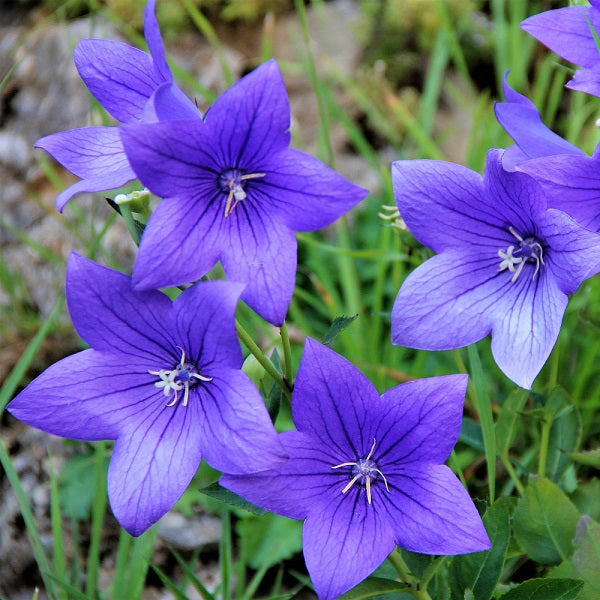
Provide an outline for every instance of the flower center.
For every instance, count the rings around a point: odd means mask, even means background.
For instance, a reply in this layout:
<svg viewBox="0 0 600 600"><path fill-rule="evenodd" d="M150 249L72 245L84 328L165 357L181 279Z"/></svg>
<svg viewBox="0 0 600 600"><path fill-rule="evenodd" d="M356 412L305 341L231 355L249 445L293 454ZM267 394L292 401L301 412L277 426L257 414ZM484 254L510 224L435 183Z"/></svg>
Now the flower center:
<svg viewBox="0 0 600 600"><path fill-rule="evenodd" d="M535 236L531 236L522 237L511 225L508 229L518 242L518 246L510 245L506 250L498 249L498 255L502 260L499 266L499 271L503 271L507 269L514 274L510 281L515 282L521 273L526 263L535 263L535 269L532 278L534 280L540 269L540 265L544 265L543 254L543 248L541 244Z"/></svg>
<svg viewBox="0 0 600 600"><path fill-rule="evenodd" d="M158 388L162 388L165 396L168 398L173 390L174 396L173 400L166 405L170 407L175 405L178 401L179 397L179 392L184 391L183 406L187 406L189 397L189 390L201 381L207 382L212 380L212 377L204 377L197 372L197 366L190 362L186 361L185 352L182 348L178 347L182 353L180 361L173 369L169 370L162 369L158 371L149 370L148 373L159 376L160 380L153 385Z"/></svg>
<svg viewBox="0 0 600 600"><path fill-rule="evenodd" d="M224 171L218 176L218 185L221 191L228 194L225 209L225 217L229 217L239 202L245 199L247 196L245 189L247 180L265 177L266 173L258 173L246 174L236 168L232 168Z"/></svg>
<svg viewBox="0 0 600 600"><path fill-rule="evenodd" d="M367 500L370 505L372 501L371 486L381 478L384 482L386 490L389 492L387 480L375 462L371 459L376 443L375 439L368 455L364 458L361 458L354 462L346 462L330 467L336 469L343 467L352 467L350 471L351 479L342 490L342 494L346 494L356 483L366 489Z"/></svg>

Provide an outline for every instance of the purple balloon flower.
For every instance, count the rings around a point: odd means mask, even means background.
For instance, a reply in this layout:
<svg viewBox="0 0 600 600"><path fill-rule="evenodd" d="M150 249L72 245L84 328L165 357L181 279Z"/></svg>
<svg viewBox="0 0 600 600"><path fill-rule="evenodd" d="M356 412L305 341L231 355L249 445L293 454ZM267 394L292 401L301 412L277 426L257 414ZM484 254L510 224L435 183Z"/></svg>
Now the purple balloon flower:
<svg viewBox="0 0 600 600"><path fill-rule="evenodd" d="M394 387L380 396L367 378L353 365L331 350L309 338L302 357L292 399L292 414L297 430L283 433L279 437L290 458L270 471L248 476L223 475L220 484L265 509L295 519L304 519L303 542L305 561L318 595L323 599L336 598L372 573L397 545L415 552L430 554L462 554L490 549L490 543L480 518L467 492L449 468L444 465L459 436L467 375L451 375L414 381Z"/></svg>
<svg viewBox="0 0 600 600"><path fill-rule="evenodd" d="M246 473L270 468L285 456L258 391L240 368L243 359L234 327L234 314L241 286L226 282L205 282L186 290L173 302L159 291L134 292L130 278L72 253L67 266L67 302L76 331L92 348L65 358L47 369L10 403L8 409L16 418L49 433L77 440L116 440L108 475L108 493L113 512L123 527L132 535L140 535L170 509L186 489L204 457L213 468L234 473Z"/></svg>
<svg viewBox="0 0 600 600"><path fill-rule="evenodd" d="M521 23L521 28L531 35L561 57L577 65L581 65L583 69L576 71L572 80L567 83L566 87L600 97L600 51L595 38L600 32L600 0L590 0L591 7L574 6L547 11L530 17Z"/></svg>
<svg viewBox="0 0 600 600"><path fill-rule="evenodd" d="M397 204L401 215L416 239L437 253L409 275L399 291L392 312L392 340L394 344L429 350L445 350L470 345L491 333L493 357L505 374L522 387L530 388L555 344L568 298L584 280L600 270L600 236L581 227L564 212L548 207L543 189L527 174L502 169L502 151L489 150L484 178L463 166L432 160L398 161L393 164L392 175Z"/></svg>
<svg viewBox="0 0 600 600"><path fill-rule="evenodd" d="M513 90L507 83L508 70L504 78L504 90L505 102L494 102L494 108L496 117L499 123L515 142L514 146L509 147L502 156L502 164L505 169L514 170L520 163L529 159L560 154L568 154L584 156L583 151L565 140L545 126L535 105L529 99Z"/></svg>
<svg viewBox="0 0 600 600"><path fill-rule="evenodd" d="M276 63L272 59L247 75L221 96L207 113L204 121L175 121L146 125L130 125L121 127L122 140L131 165L141 181L155 194L164 198L152 215L142 238L133 276L136 289L149 289L189 283L203 276L220 260L228 278L246 283L241 298L265 319L278 326L284 321L294 287L296 267L296 241L293 231L312 231L329 225L363 198L368 192L354 185L313 157L289 147L290 110L284 83Z"/></svg>
<svg viewBox="0 0 600 600"><path fill-rule="evenodd" d="M74 49L74 60L80 75L90 91L104 108L116 119L124 123L145 122L183 118L187 119L200 118L200 114L194 105L173 82L173 78L166 61L162 40L154 12L155 0L149 0L146 6L144 18L145 35L150 54L118 41L95 39L84 39ZM82 180L70 186L58 195L56 202L57 210L62 211L67 202L76 194L117 188L136 178L125 155L117 127L92 126L70 130L49 135L38 140L34 146L44 149L66 168ZM163 105L169 102L171 111L161 113L155 109L155 97L159 93Z"/></svg>

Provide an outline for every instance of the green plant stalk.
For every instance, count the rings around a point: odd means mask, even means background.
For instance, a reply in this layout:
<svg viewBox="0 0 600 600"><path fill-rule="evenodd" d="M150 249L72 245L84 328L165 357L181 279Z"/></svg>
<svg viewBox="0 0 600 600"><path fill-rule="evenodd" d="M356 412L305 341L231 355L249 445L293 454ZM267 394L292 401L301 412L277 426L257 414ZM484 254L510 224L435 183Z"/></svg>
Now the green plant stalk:
<svg viewBox="0 0 600 600"><path fill-rule="evenodd" d="M66 563L64 552L64 540L62 524L62 519L59 498L58 481L52 465L52 456L49 456L50 498L51 524L53 544L53 557L54 569L56 576L62 580L67 581ZM59 590L59 598L67 600L67 593L63 590Z"/></svg>
<svg viewBox="0 0 600 600"><path fill-rule="evenodd" d="M555 345L554 349L553 349L550 361L550 372L548 380L548 393L556 387L558 382L559 362L559 346L560 340L558 340Z"/></svg>
<svg viewBox="0 0 600 600"><path fill-rule="evenodd" d="M448 461L451 468L456 473L464 487L467 488L467 484L463 474L462 470L459 465L458 459L455 452L454 448L451 453Z"/></svg>
<svg viewBox="0 0 600 600"><path fill-rule="evenodd" d="M291 387L293 378L292 375L291 348L290 340L288 330L285 320L280 329L280 333L282 341L282 345L284 361L283 365L285 382L286 380Z"/></svg>
<svg viewBox="0 0 600 600"><path fill-rule="evenodd" d="M411 575L408 567L402 558L398 549L394 549L388 557L388 560L399 574L401 580L411 586L405 591L412 594L418 600L432 600L425 587L421 587L421 583L416 578Z"/></svg>
<svg viewBox="0 0 600 600"><path fill-rule="evenodd" d="M232 569L232 559L231 520L230 513L227 507L224 507L221 513L222 533L219 546L219 553L221 572L221 592L220 596L221 600L229 600L231 591L230 580Z"/></svg>
<svg viewBox="0 0 600 600"><path fill-rule="evenodd" d="M492 411L491 402L484 377L483 371L477 349L474 343L468 347L469 362L471 367L471 380L469 385L480 420L482 430L487 468L489 495L490 503L493 503L495 496L496 458L497 453L496 448L496 441Z"/></svg>
<svg viewBox="0 0 600 600"><path fill-rule="evenodd" d="M115 572L113 580L112 595L112 600L127 600L124 593L124 587L126 575L128 567L127 563L129 556L129 552L132 542L132 538L123 528L120 534L115 565Z"/></svg>
<svg viewBox="0 0 600 600"><path fill-rule="evenodd" d="M514 485L518 492L521 496L525 493L525 489L518 476L513 466L507 453L501 452L500 459L505 467Z"/></svg>
<svg viewBox="0 0 600 600"><path fill-rule="evenodd" d="M291 399L291 391L283 378L268 358L264 354L258 346L252 339L240 323L236 319L236 330L238 335L242 342L253 355L265 370L282 390L288 399Z"/></svg>
<svg viewBox="0 0 600 600"><path fill-rule="evenodd" d="M541 431L538 467L538 473L540 477L545 477L546 473L546 467L550 434L551 429L554 421L553 416L547 414L543 423Z"/></svg>
<svg viewBox="0 0 600 600"><path fill-rule="evenodd" d="M54 599L58 594L51 577L51 570L35 523L35 519L30 507L27 497L12 463L4 442L0 439L0 462L5 472L7 478L17 498L21 512L32 547L35 559L41 574L49 596Z"/></svg>
<svg viewBox="0 0 600 600"><path fill-rule="evenodd" d="M98 580L100 561L100 546L103 524L107 501L106 480L106 475L104 471L104 456L106 449L106 442L102 441L95 444L94 459L94 495L92 503L92 523L87 563L86 594L88 598L98 598Z"/></svg>

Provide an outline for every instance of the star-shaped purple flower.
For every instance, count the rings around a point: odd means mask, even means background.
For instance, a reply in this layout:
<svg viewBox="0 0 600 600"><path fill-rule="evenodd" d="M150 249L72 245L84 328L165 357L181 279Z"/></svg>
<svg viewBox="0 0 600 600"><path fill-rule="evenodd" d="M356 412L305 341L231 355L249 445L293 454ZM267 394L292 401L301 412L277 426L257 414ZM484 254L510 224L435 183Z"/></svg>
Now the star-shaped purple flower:
<svg viewBox="0 0 600 600"><path fill-rule="evenodd" d="M573 6L548 11L529 17L521 23L521 28L531 35L561 57L584 68L576 71L572 80L566 84L566 87L600 97L600 51L595 38L600 32L600 0L590 0L591 7Z"/></svg>
<svg viewBox="0 0 600 600"><path fill-rule="evenodd" d="M570 154L584 157L583 151L568 142L545 126L535 105L529 99L515 91L507 83L507 71L504 78L504 90L505 102L494 102L494 108L496 117L499 123L515 142L515 145L507 149L502 156L502 163L505 169L514 170L521 162L531 159L545 156Z"/></svg>
<svg viewBox="0 0 600 600"><path fill-rule="evenodd" d="M285 456L258 391L241 370L242 356L234 325L234 314L241 286L226 282L204 282L184 291L174 302L159 291L134 292L130 278L72 253L67 266L67 302L76 331L92 347L55 363L38 377L8 405L8 410L17 418L48 433L79 440L116 440L108 474L108 493L113 512L123 527L133 535L140 535L170 509L186 489L204 457L215 469L235 473L246 473L270 468Z"/></svg>
<svg viewBox="0 0 600 600"><path fill-rule="evenodd" d="M74 49L74 60L79 73L90 91L104 108L117 120L124 123L149 122L182 118L190 119L202 117L195 106L174 83L172 75L166 61L162 40L154 12L155 0L148 0L144 17L144 31L150 54L118 41L95 39L84 39ZM56 202L57 210L62 211L67 202L76 194L117 188L136 178L127 160L119 134L118 127L92 126L70 130L49 135L38 140L34 146L44 149L66 168L82 180L70 186L58 195ZM161 98L161 106L169 104L170 110L162 112L155 109L156 94Z"/></svg>
<svg viewBox="0 0 600 600"><path fill-rule="evenodd" d="M505 374L522 387L530 388L555 344L568 298L584 280L600 270L600 236L581 227L564 212L548 207L544 192L534 179L520 172L507 172L502 167L502 151L489 150L484 177L462 166L440 161L422 160L394 162L392 169L393 184L399 212L416 239L437 253L409 275L399 291L392 312L392 340L395 344L430 350L445 350L470 345L491 333L493 357Z"/></svg>
<svg viewBox="0 0 600 600"><path fill-rule="evenodd" d="M291 458L270 471L250 476L223 475L219 483L263 508L294 519L304 519L303 542L305 561L319 598L332 600L353 587L375 570L397 545L415 552L430 554L460 554L490 549L490 543L480 518L465 489L444 462L458 439L467 380L467 375L452 375L409 382L391 389L380 396L366 377L348 361L314 340L307 339L292 398L292 414L297 430L280 434L280 440Z"/></svg>
<svg viewBox="0 0 600 600"><path fill-rule="evenodd" d="M189 283L203 276L220 260L228 278L246 283L242 299L268 321L279 326L285 318L294 287L296 266L296 241L293 231L312 231L329 225L363 198L368 192L354 185L313 157L289 147L290 110L284 84L276 62L271 60L247 75L221 96L206 114L204 121L175 121L146 125L122 126L122 140L131 165L141 181L155 194L164 198L152 215L142 238L133 276L136 289L149 289Z"/></svg>

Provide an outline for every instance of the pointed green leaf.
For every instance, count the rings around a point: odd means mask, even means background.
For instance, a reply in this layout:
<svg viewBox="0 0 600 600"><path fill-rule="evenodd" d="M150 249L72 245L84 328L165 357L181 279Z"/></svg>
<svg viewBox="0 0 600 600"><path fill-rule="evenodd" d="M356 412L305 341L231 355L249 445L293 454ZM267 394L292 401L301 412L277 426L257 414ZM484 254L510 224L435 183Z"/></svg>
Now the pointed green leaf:
<svg viewBox="0 0 600 600"><path fill-rule="evenodd" d="M328 345L333 341L335 337L350 325L358 316L358 314L349 317L343 316L335 318L332 324L323 339L323 344Z"/></svg>
<svg viewBox="0 0 600 600"><path fill-rule="evenodd" d="M466 590L470 590L474 600L489 600L492 596L496 585L501 575L510 537L509 517L510 513L510 498L500 498L488 509L483 518L484 524L493 547L488 551L469 554L453 557L449 570L449 580L452 599L460 600L464 599Z"/></svg>
<svg viewBox="0 0 600 600"><path fill-rule="evenodd" d="M575 600L579 594L583 586L583 582L575 579L532 579L513 588L502 596L502 600Z"/></svg>
<svg viewBox="0 0 600 600"><path fill-rule="evenodd" d="M267 511L251 503L234 493L222 487L216 482L208 486L200 489L201 492L211 497L226 503L245 510L257 515L264 515Z"/></svg>
<svg viewBox="0 0 600 600"><path fill-rule="evenodd" d="M600 525L587 515L583 515L579 520L576 527L576 532L574 543L576 550L573 556L574 575L583 580L590 592L593 590L594 597L600 598Z"/></svg>
<svg viewBox="0 0 600 600"><path fill-rule="evenodd" d="M600 448L595 449L590 451L572 452L567 452L567 454L572 460L581 464L593 467L600 470Z"/></svg>
<svg viewBox="0 0 600 600"><path fill-rule="evenodd" d="M408 593L397 594L409 588L405 583L387 579L373 577L367 579L359 584L351 590L340 596L339 600L363 600L374 597L394 594L395 600L414 600L413 595Z"/></svg>
<svg viewBox="0 0 600 600"><path fill-rule="evenodd" d="M523 496L519 501L513 517L514 534L519 545L533 560L543 564L551 564L560 562L572 553L572 543L579 514L576 508L559 487L552 482L544 478L533 476L530 480Z"/></svg>

